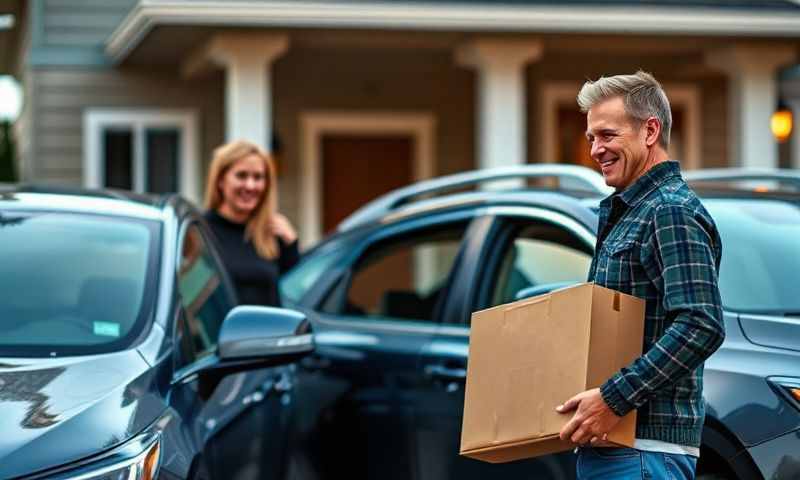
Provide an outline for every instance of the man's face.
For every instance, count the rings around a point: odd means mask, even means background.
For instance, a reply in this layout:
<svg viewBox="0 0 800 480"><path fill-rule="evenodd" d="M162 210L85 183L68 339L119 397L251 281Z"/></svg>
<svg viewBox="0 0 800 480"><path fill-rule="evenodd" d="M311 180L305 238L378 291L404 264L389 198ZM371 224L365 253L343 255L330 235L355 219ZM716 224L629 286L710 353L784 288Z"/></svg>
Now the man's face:
<svg viewBox="0 0 800 480"><path fill-rule="evenodd" d="M614 97L597 104L588 111L587 118L587 130L586 135L591 147L591 158L598 163L607 184L619 191L623 190L645 173L648 153L645 130L640 123L628 117L625 111L623 99L619 97Z"/></svg>

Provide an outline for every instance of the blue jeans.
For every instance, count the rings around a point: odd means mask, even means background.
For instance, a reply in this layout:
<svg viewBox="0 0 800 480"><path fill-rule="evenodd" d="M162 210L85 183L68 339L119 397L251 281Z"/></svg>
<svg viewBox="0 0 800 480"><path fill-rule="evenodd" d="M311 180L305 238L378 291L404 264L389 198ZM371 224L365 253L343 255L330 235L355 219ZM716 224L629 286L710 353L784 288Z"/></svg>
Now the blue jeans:
<svg viewBox="0 0 800 480"><path fill-rule="evenodd" d="M629 448L602 448L582 447L578 449L577 468L577 480L694 480L697 460L694 456L655 452L641 451Z"/></svg>

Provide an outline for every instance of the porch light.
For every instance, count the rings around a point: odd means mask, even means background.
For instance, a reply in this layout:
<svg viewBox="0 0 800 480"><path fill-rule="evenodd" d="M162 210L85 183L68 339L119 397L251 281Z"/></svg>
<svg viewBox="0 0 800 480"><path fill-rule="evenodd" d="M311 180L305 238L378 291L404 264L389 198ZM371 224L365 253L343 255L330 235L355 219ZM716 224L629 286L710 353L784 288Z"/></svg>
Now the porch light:
<svg viewBox="0 0 800 480"><path fill-rule="evenodd" d="M771 130L777 141L783 143L790 137L793 126L793 118L792 111L782 103L780 103L777 110L771 115Z"/></svg>

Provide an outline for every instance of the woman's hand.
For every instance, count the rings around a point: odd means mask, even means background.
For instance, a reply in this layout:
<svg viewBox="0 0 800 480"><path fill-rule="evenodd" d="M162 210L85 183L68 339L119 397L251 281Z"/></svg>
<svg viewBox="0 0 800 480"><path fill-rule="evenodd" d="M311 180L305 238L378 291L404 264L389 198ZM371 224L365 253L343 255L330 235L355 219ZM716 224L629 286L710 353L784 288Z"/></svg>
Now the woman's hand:
<svg viewBox="0 0 800 480"><path fill-rule="evenodd" d="M268 225L270 232L281 239L287 245L292 244L297 238L297 234L294 228L288 219L283 215L279 213L275 213L272 217Z"/></svg>

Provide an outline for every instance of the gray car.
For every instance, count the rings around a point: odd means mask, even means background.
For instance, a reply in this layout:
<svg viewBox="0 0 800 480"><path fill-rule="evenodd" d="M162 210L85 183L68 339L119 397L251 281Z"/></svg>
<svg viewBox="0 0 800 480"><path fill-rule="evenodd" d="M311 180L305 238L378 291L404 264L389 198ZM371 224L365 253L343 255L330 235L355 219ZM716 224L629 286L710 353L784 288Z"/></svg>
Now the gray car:
<svg viewBox="0 0 800 480"><path fill-rule="evenodd" d="M287 435L294 405L292 363L313 349L313 338L303 315L283 309L237 305L235 293L202 215L179 197L147 198L119 192L7 187L0 192L0 479L149 480L280 478L285 471Z"/></svg>
<svg viewBox="0 0 800 480"><path fill-rule="evenodd" d="M282 291L289 304L305 312L314 329L317 351L299 364L297 386L298 410L292 462L294 478L359 478L486 479L574 478L574 458L571 452L494 466L458 456L471 312L585 280L595 245L598 200L609 192L600 176L587 168L548 165L530 165L524 167L466 173L412 185L373 201L344 221L337 232L308 253L283 282ZM800 173L726 171L687 174L718 225L724 244L720 279L727 336L723 345L706 363L705 390L707 413L699 464L699 479L800 479L800 253ZM528 181L529 188L494 190L477 188L498 180ZM353 452L360 452L362 461L352 462Z"/></svg>

